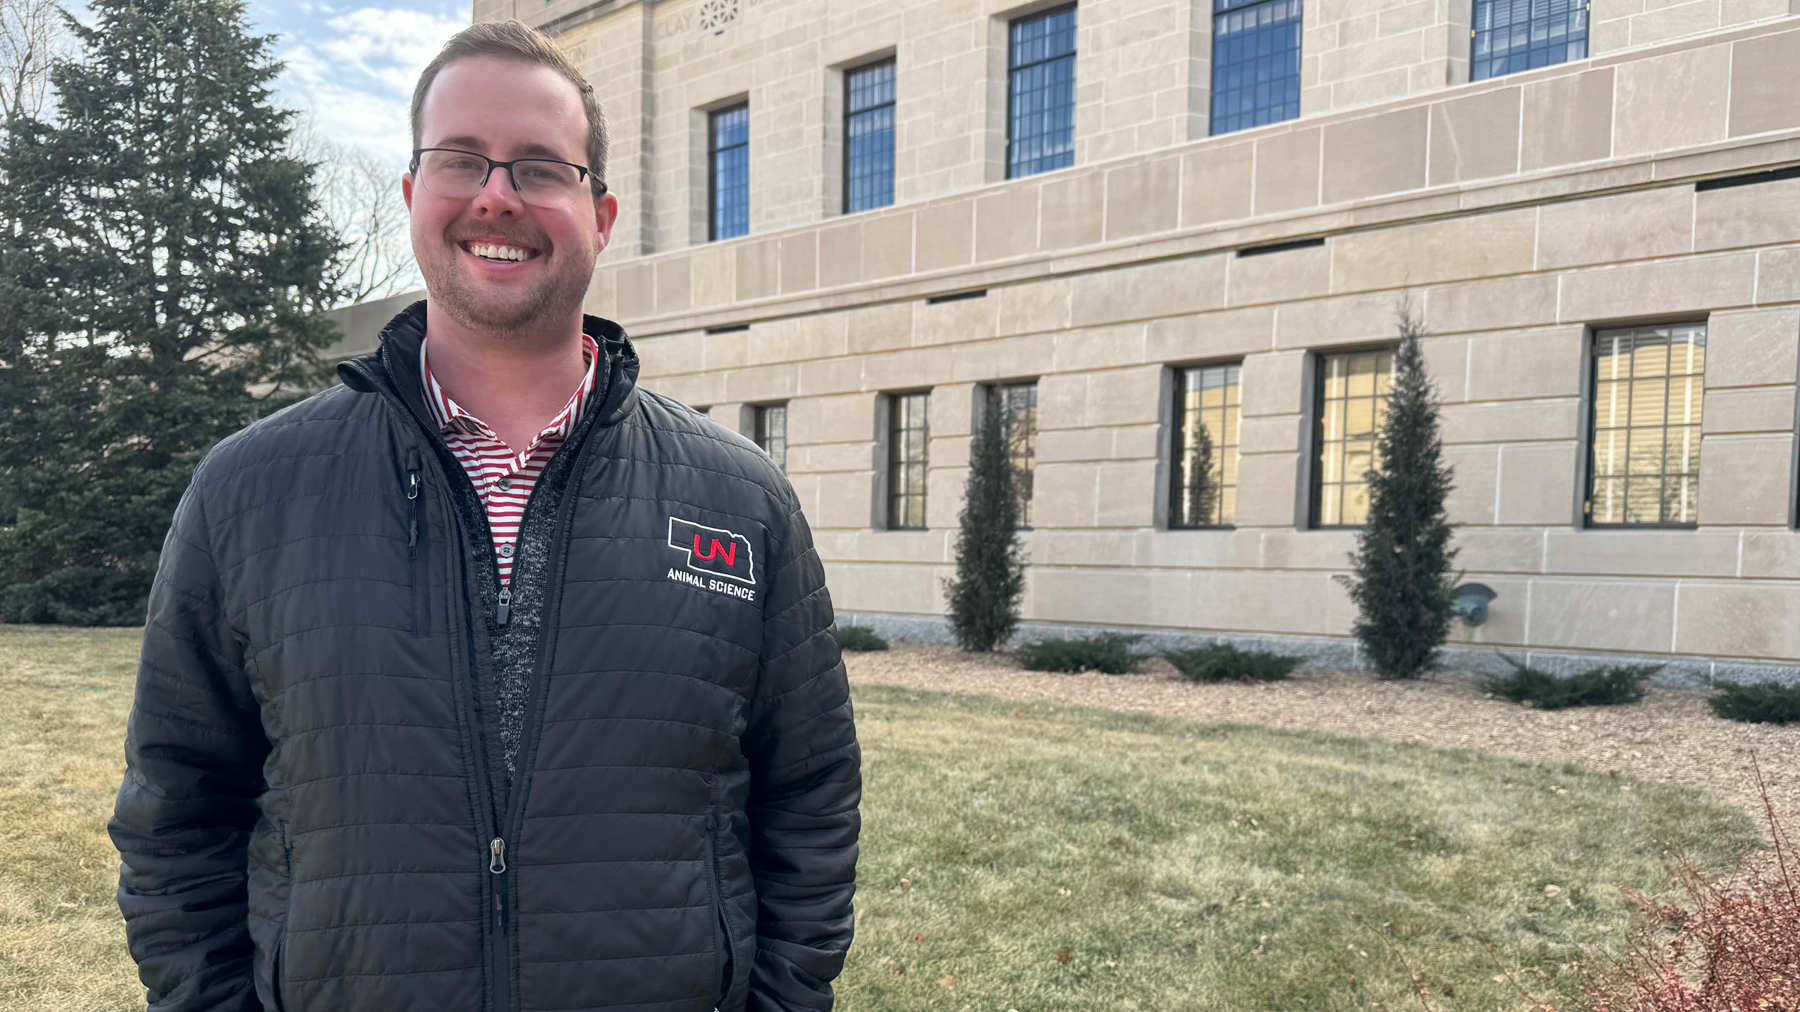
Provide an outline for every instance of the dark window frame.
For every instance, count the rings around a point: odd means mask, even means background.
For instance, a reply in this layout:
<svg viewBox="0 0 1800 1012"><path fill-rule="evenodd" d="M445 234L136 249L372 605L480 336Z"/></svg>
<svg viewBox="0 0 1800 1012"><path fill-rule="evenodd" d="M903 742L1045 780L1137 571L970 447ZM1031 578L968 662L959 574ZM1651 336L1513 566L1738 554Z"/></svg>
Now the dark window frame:
<svg viewBox="0 0 1800 1012"><path fill-rule="evenodd" d="M928 499L930 429L929 420L931 390L893 391L883 395L883 424L885 448L883 491L884 529L902 531L929 530ZM897 480L901 468L915 463L904 458L903 429L900 424L903 405L909 398L921 398L920 453L917 463L921 474L919 489L915 492L903 490L902 483ZM902 499L918 498L919 523L903 524Z"/></svg>
<svg viewBox="0 0 1800 1012"><path fill-rule="evenodd" d="M752 405L751 438L770 458L784 474L788 471L786 467L788 443L788 401ZM766 422L774 411L780 411L779 457L770 446L774 440Z"/></svg>
<svg viewBox="0 0 1800 1012"><path fill-rule="evenodd" d="M1301 66L1304 47L1304 0L1214 0L1212 15L1212 36L1209 108L1209 135L1218 136L1298 118L1300 114ZM1280 103L1253 104L1247 112L1227 110L1222 104L1228 96L1244 92L1246 88L1226 88L1227 76L1234 69L1247 68L1253 76L1265 61L1276 58L1277 54L1259 53L1243 60L1229 61L1223 58L1221 49L1246 33L1273 31L1268 26L1248 27L1229 33L1220 30L1226 18L1246 16L1247 11L1273 10L1277 5L1293 7L1278 23L1284 31L1291 25L1295 41L1291 49L1292 71L1280 79L1283 88L1290 92ZM1248 91L1255 92L1259 86L1272 82L1253 82ZM1263 115L1278 108L1284 114L1277 116ZM1285 51L1278 57L1284 61L1290 58Z"/></svg>
<svg viewBox="0 0 1800 1012"><path fill-rule="evenodd" d="M708 149L708 242L734 238L749 234L749 160L748 156L749 138L749 101L745 100L707 112ZM719 181L720 155L740 149L744 151L743 208L744 220L743 231L721 235L721 213ZM744 138L743 143L719 146L720 119L740 112L744 114Z"/></svg>
<svg viewBox="0 0 1800 1012"><path fill-rule="evenodd" d="M1325 394L1328 378L1327 362L1334 357L1398 352L1398 345L1392 342L1371 344L1315 351L1309 357L1311 388L1306 415L1308 486L1306 492L1305 529L1323 531L1356 531L1365 528L1366 524L1322 523L1324 459ZM1380 433L1378 428L1374 434L1378 442Z"/></svg>
<svg viewBox="0 0 1800 1012"><path fill-rule="evenodd" d="M1238 404L1225 407L1238 409L1239 437L1241 443L1242 407L1242 373L1244 358L1181 364L1170 366L1170 398L1169 431L1166 443L1169 452L1168 477L1166 493L1166 528L1170 530L1236 530L1234 508L1231 523L1184 524L1177 521L1182 512L1182 461L1185 454L1185 423L1186 411L1184 391L1185 376L1190 370L1236 369L1235 385L1238 389ZM1235 452L1239 449L1240 443L1229 443L1229 448ZM1223 520L1223 502L1218 509ZM1230 487L1235 491L1237 487L1235 480Z"/></svg>
<svg viewBox="0 0 1800 1012"><path fill-rule="evenodd" d="M1512 22L1503 28L1490 27L1484 31L1480 26L1484 9L1491 12L1495 6L1506 0L1471 0L1470 15L1469 78L1471 82L1494 79L1525 71L1587 59L1591 54L1591 0L1573 0L1561 11L1533 17L1528 13L1522 27L1528 38L1539 23L1547 24L1558 18L1577 19L1581 22L1579 33L1564 31L1561 59L1536 62L1535 53L1548 53L1554 47L1527 45L1522 52L1515 47L1504 50L1501 56L1479 56L1484 33L1491 40L1496 34L1519 26L1520 22ZM1510 62L1522 54L1524 59L1524 66L1512 66ZM1505 68L1495 71L1492 66L1497 62L1506 63ZM1571 55L1569 49L1579 45L1580 55Z"/></svg>
<svg viewBox="0 0 1800 1012"><path fill-rule="evenodd" d="M1075 14L1079 4L1071 2L1011 19L1007 24L1006 39L1007 94L1006 101L1005 179L1023 178L1073 166L1074 120L1076 105L1074 82L1075 64L1079 51L1077 42L1066 52L1021 64L1015 63L1016 35L1022 27L1067 14ZM1070 63L1069 151L1053 156L1062 164L1054 164L1023 171L1016 154L1018 147L1017 129L1020 119L1017 108L1019 74L1037 67L1043 67L1065 59ZM1077 30L1078 23L1070 27L1072 32ZM1033 159L1034 164L1046 158Z"/></svg>
<svg viewBox="0 0 1800 1012"><path fill-rule="evenodd" d="M844 84L842 130L842 162L843 214L860 213L890 206L895 202L895 139L897 132L897 64L895 56L890 55L846 70L843 75ZM888 139L886 155L887 198L885 202L869 204L861 207L853 206L854 188L852 138L852 123L859 118L877 116L883 109L889 112L887 129ZM852 99L856 76L885 68L892 72L887 83L889 95L886 101L859 109L853 106Z"/></svg>
<svg viewBox="0 0 1800 1012"><path fill-rule="evenodd" d="M1599 393L1598 361L1602 336L1613 331L1699 326L1710 339L1710 319L1689 317L1679 319L1604 326L1588 326L1585 330L1582 369L1582 421L1575 526L1579 529L1593 531L1696 530L1699 526L1697 505L1694 521L1618 522L1595 523L1591 507L1597 479L1595 457L1597 452ZM1704 450L1705 363L1699 376L1702 410L1701 421L1693 426ZM1702 454L1702 465L1696 480L1696 487L1706 471ZM1666 413L1663 428L1668 429ZM1790 515L1795 507L1790 502Z"/></svg>
<svg viewBox="0 0 1800 1012"><path fill-rule="evenodd" d="M1035 490L1036 447L1038 432L1038 378L993 381L980 385L979 411L976 416L978 426L993 424L1000 414L1003 391L1030 388L1030 430L1026 455L1029 462L1026 466L1026 481L1020 508L1019 530L1032 530L1032 506ZM1015 481L1018 473L1011 432L1008 436L1008 462L1014 465Z"/></svg>

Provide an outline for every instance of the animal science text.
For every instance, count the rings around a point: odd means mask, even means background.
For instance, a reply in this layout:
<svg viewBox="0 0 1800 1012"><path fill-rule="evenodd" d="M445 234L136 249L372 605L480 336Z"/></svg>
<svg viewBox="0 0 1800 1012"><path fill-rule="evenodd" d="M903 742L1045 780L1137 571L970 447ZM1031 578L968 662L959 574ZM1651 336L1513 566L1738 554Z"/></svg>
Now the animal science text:
<svg viewBox="0 0 1800 1012"><path fill-rule="evenodd" d="M726 581L714 579L703 579L682 570L671 568L666 576L670 579L731 596L737 597L749 602L755 602L756 590Z"/></svg>

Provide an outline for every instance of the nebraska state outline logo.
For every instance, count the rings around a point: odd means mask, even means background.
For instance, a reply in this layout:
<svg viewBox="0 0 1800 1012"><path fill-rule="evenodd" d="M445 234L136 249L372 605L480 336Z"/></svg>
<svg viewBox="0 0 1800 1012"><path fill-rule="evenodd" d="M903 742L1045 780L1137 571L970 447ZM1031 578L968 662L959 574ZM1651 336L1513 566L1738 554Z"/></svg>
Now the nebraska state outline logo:
<svg viewBox="0 0 1800 1012"><path fill-rule="evenodd" d="M670 578L749 599L751 593L717 581L727 581L747 587L755 585L753 551L748 538L728 529L713 527L670 516L668 530L668 546L683 552L685 569L713 578L711 582L698 580L676 570L670 570Z"/></svg>

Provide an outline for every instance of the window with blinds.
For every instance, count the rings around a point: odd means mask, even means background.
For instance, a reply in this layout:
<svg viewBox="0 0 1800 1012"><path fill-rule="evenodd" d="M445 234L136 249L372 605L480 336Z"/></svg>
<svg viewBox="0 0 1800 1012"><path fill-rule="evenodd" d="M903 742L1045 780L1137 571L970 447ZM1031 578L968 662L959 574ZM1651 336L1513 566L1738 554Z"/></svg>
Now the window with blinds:
<svg viewBox="0 0 1800 1012"><path fill-rule="evenodd" d="M1470 80L1476 81L1588 57L1589 0L1474 0L1471 40Z"/></svg>
<svg viewBox="0 0 1800 1012"><path fill-rule="evenodd" d="M893 529L923 529L926 525L926 486L929 394L925 393L889 395L888 400L888 528Z"/></svg>
<svg viewBox="0 0 1800 1012"><path fill-rule="evenodd" d="M1394 373L1394 350L1381 350L1322 356L1319 365L1312 513L1313 527L1361 526L1367 522L1369 510L1368 472L1378 465L1377 443L1386 420Z"/></svg>
<svg viewBox="0 0 1800 1012"><path fill-rule="evenodd" d="M754 441L782 471L786 471L787 441L787 404L757 406L754 410Z"/></svg>
<svg viewBox="0 0 1800 1012"><path fill-rule="evenodd" d="M1591 526L1691 526L1698 521L1701 456L1701 421L1706 345L1705 323L1598 331L1593 342L1593 400L1588 521Z"/></svg>

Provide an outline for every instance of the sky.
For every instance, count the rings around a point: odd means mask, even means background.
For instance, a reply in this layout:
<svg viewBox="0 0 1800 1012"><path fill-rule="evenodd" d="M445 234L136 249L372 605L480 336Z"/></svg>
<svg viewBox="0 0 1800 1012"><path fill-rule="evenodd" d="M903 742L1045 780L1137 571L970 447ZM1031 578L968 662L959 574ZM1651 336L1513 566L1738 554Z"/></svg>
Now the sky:
<svg viewBox="0 0 1800 1012"><path fill-rule="evenodd" d="M360 147L395 166L404 166L410 153L407 114L411 91L420 71L450 35L469 24L472 14L469 0L404 0L400 2L327 3L308 0L248 0L247 13L253 32L279 35L274 55L287 65L277 82L277 100L287 107L311 113L314 130L329 140Z"/></svg>

